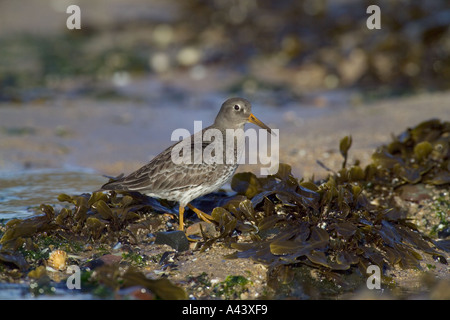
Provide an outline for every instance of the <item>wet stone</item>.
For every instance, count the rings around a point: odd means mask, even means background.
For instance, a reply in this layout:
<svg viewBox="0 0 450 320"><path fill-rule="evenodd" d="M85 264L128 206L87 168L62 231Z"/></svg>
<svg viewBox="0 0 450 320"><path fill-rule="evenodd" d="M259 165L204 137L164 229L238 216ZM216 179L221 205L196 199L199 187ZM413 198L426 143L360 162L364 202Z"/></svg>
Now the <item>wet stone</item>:
<svg viewBox="0 0 450 320"><path fill-rule="evenodd" d="M122 259L120 256L110 254L106 254L99 258L94 260L90 261L86 266L93 270L101 266L108 265L115 265L119 264Z"/></svg>
<svg viewBox="0 0 450 320"><path fill-rule="evenodd" d="M203 233L211 238L217 237L218 233L214 225L210 223L204 222L206 221L200 221L202 222L195 223L190 226L186 229L186 236L191 236L195 235L198 236L202 236L202 231L204 232Z"/></svg>
<svg viewBox="0 0 450 320"><path fill-rule="evenodd" d="M430 190L426 188L424 184L414 184L416 185L406 184L408 185L401 186L399 189L400 193L400 197L404 200L409 201L419 202L419 201L431 199Z"/></svg>
<svg viewBox="0 0 450 320"><path fill-rule="evenodd" d="M117 294L120 299L133 300L155 300L156 298L154 294L150 291L147 289L141 286L133 286L131 287L119 290Z"/></svg>
<svg viewBox="0 0 450 320"><path fill-rule="evenodd" d="M184 232L178 230L176 231L158 232L156 235L155 244L166 244L178 251L185 251L189 249L189 242Z"/></svg>

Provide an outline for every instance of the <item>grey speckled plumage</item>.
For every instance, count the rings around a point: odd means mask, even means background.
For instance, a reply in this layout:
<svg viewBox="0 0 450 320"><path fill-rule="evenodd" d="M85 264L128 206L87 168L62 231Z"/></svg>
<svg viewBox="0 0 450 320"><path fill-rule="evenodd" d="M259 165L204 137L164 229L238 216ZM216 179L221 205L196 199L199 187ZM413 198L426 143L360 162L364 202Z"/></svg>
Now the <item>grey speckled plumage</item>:
<svg viewBox="0 0 450 320"><path fill-rule="evenodd" d="M226 164L224 155L224 163L184 163L176 164L172 159L172 149L187 139L190 140L192 153L194 149L194 134L166 149L144 166L127 176L103 185L101 189L112 190L137 191L152 197L161 198L179 202L180 227L183 231L183 219L184 207L188 205L192 209L204 220L208 221L210 216L189 205L193 199L212 192L220 188L234 173L238 167L237 160L240 156L237 151L237 144L235 139L234 148L234 163ZM270 128L256 118L251 112L251 103L244 98L231 98L223 103L213 125L204 129L202 134L209 129L219 129L222 133L224 146L226 142L225 129L244 129L245 123L252 122L271 132ZM203 141L201 154L211 142ZM227 148L223 147L224 153Z"/></svg>

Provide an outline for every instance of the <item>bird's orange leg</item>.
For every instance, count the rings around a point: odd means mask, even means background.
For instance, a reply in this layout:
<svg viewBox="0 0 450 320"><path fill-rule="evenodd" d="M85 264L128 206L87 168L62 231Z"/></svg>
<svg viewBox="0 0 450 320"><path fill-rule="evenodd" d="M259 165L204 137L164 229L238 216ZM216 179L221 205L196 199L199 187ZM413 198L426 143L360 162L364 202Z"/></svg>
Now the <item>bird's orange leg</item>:
<svg viewBox="0 0 450 320"><path fill-rule="evenodd" d="M213 220L212 216L207 214L204 212L196 208L190 204L187 204L187 206L197 214L197 216L206 222L211 223Z"/></svg>
<svg viewBox="0 0 450 320"><path fill-rule="evenodd" d="M179 230L184 231L184 212L185 208L184 207L180 205L179 208Z"/></svg>

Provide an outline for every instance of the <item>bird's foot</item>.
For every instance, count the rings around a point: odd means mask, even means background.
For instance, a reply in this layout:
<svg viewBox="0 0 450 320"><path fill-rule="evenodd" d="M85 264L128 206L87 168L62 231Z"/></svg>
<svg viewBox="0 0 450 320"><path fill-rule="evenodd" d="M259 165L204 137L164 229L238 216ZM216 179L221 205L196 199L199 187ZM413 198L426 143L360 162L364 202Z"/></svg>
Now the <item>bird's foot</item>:
<svg viewBox="0 0 450 320"><path fill-rule="evenodd" d="M187 206L196 213L199 218L206 222L210 223L214 220L211 215L207 214L204 212L194 207L190 204L187 205Z"/></svg>

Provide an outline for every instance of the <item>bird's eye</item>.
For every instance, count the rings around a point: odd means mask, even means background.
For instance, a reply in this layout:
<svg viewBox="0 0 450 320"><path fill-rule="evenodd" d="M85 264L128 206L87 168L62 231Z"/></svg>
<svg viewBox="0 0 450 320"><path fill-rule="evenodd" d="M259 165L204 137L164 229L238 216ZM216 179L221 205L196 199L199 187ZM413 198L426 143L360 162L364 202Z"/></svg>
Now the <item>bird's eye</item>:
<svg viewBox="0 0 450 320"><path fill-rule="evenodd" d="M234 105L234 109L237 110L241 109L240 108L240 106L238 105Z"/></svg>

